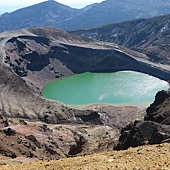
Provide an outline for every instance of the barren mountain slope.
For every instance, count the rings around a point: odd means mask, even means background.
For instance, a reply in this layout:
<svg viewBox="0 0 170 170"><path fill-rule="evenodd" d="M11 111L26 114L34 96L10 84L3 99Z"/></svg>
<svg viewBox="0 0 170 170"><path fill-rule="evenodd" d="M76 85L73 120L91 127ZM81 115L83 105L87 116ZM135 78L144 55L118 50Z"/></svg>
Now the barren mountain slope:
<svg viewBox="0 0 170 170"><path fill-rule="evenodd" d="M8 157L15 158L12 162L23 162L38 159L56 159L70 155L81 154L88 154L105 150L112 150L118 138L120 129L131 121L139 118L143 118L145 113L145 108L129 107L98 106L86 108L74 108L55 101L48 100L42 97L40 93L45 84L54 79L86 71L113 71L132 68L137 69L144 69L149 72L153 69L149 65L144 63L142 64L126 53L113 44L105 43L84 38L50 27L39 28L26 30L20 30L12 32L5 32L0 35L0 57L0 87L1 91L0 98L0 108L2 120L8 118L10 121L1 128L0 138L5 142L1 142L1 154L3 158L2 164L6 162ZM160 68L155 68L155 75L160 71L166 74L161 74L168 78L168 73ZM45 133L41 130L45 127ZM127 118L122 118L127 114ZM109 121L105 120L108 116ZM134 52L135 56L139 54ZM119 65L115 64L120 61ZM45 153L43 157L41 153Z"/></svg>
<svg viewBox="0 0 170 170"><path fill-rule="evenodd" d="M50 81L59 78L65 77L74 74L88 71L97 72L110 72L122 70L132 70L147 73L166 80L170 80L170 76L169 71L162 68L157 65L148 62L146 56L136 52L118 46L114 44L97 41L70 34L66 32L50 27L45 27L41 28L20 30L12 32L5 32L0 35L0 88L1 92L0 97L0 107L2 122L2 126L0 130L0 138L2 139L1 148L1 155L6 158L9 157L16 159L12 161L17 163L25 162L25 158L29 158L27 161L38 159L57 159L62 157L66 157L71 155L84 154L84 155L96 152L113 149L114 145L117 143L121 128L127 125L136 119L143 119L145 112L145 108L134 107L130 106L117 107L104 105L91 106L82 108L76 108L64 105L64 104L46 99L41 96L41 91L44 85ZM12 160L6 160L1 162L2 164ZM43 158L41 153L45 153ZM168 103L165 107L168 109ZM21 155L25 157L20 159ZM167 135L162 137L168 138ZM166 130L169 128L163 128ZM163 110L161 113L164 114Z"/></svg>
<svg viewBox="0 0 170 170"><path fill-rule="evenodd" d="M80 73L88 71L97 72L110 72L124 70L132 70L142 72L153 75L160 78L165 80L169 80L169 72L155 65L151 66L153 64L146 61L146 56L124 48L119 47L114 44L97 41L70 34L66 32L50 27L45 27L43 28L38 28L34 29L22 30L19 32L9 32L7 37L5 39L2 33L3 42L2 40L5 51L4 58L4 62L13 69L15 73L24 79L31 87L40 91L46 83L57 78L68 76L76 73ZM142 57L144 61L140 61Z"/></svg>
<svg viewBox="0 0 170 170"><path fill-rule="evenodd" d="M105 0L104 2L92 4L84 8L80 9L76 9L59 3L55 1L45 1L34 5L19 9L13 12L0 15L0 32L11 30L34 27L43 26L48 26L46 25L53 26L66 30L75 30L88 28L92 28L98 26L119 22L127 20L140 18L144 18L169 14L170 8L170 4L169 0L148 0L143 0L139 1L133 0L125 0L121 1L117 0Z"/></svg>
<svg viewBox="0 0 170 170"><path fill-rule="evenodd" d="M170 15L165 15L163 16L146 19L140 19L113 24L108 25L93 29L85 30L78 31L73 33L75 33L80 34L85 36L97 39L103 41L116 43L117 44L140 52L146 54L151 61L157 63L167 64L170 65L170 57L169 53L170 45L169 47L170 41Z"/></svg>
<svg viewBox="0 0 170 170"><path fill-rule="evenodd" d="M106 152L98 154L94 154L92 155L79 157L63 159L56 161L42 161L28 164L14 165L8 165L0 167L0 169L5 170L14 170L18 169L27 170L29 169L36 170L40 169L45 170L50 170L54 169L61 170L136 170L134 169L147 170L149 169L154 170L169 170L170 168L170 144L166 143L168 144L164 144L145 146L135 148L131 148L127 150L123 151L116 151Z"/></svg>

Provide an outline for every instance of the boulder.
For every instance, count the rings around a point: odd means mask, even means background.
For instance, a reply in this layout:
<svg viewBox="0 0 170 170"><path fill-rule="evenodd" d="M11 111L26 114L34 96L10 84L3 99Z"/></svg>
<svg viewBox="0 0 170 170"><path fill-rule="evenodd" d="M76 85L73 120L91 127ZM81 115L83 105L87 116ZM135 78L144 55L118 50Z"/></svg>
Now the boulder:
<svg viewBox="0 0 170 170"><path fill-rule="evenodd" d="M3 132L5 134L8 136L12 136L16 135L16 131L14 129L8 128L6 129L4 129Z"/></svg>
<svg viewBox="0 0 170 170"><path fill-rule="evenodd" d="M119 137L119 142L115 149L119 150L123 149L127 149L130 147L135 147L147 144L157 144L165 142L166 140L170 138L170 125L164 125L156 122L150 121L142 121L132 123L124 128L122 129L120 139Z"/></svg>
<svg viewBox="0 0 170 170"><path fill-rule="evenodd" d="M5 127L9 126L8 119L3 116L0 114L0 127Z"/></svg>
<svg viewBox="0 0 170 170"><path fill-rule="evenodd" d="M170 117L170 108L168 106L168 100L170 97L170 91L168 91L162 90L157 93L155 97L155 101L148 107L146 111L147 113L147 114L144 119L145 120L150 121L154 121L160 123L162 122L169 117Z"/></svg>

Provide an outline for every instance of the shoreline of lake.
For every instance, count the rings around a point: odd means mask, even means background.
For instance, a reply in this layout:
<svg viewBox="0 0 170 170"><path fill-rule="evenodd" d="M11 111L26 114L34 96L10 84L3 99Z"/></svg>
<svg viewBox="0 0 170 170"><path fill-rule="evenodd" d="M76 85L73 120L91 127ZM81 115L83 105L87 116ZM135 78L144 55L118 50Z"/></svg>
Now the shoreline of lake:
<svg viewBox="0 0 170 170"><path fill-rule="evenodd" d="M153 102L156 92L162 90L168 90L169 86L167 82L146 74L137 72L129 71L120 71L113 73L92 73L88 72L67 77L60 80L55 80L47 84L42 91L42 95L47 98L61 102L67 105L72 106L83 107L87 105L100 104L106 104L116 106L142 106L147 106Z"/></svg>

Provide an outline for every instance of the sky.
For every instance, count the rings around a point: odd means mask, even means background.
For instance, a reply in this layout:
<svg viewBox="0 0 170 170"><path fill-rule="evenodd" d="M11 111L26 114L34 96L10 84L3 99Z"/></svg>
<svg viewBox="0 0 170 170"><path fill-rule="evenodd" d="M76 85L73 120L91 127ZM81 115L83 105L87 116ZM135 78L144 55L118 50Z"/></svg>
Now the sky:
<svg viewBox="0 0 170 170"><path fill-rule="evenodd" d="M11 12L17 9L28 6L33 5L44 1L46 0L28 0L30 1L22 0L0 0L0 14L1 14L5 12ZM103 0L55 0L58 2L69 6L75 8L80 8L85 7L85 6L93 3L105 1Z"/></svg>

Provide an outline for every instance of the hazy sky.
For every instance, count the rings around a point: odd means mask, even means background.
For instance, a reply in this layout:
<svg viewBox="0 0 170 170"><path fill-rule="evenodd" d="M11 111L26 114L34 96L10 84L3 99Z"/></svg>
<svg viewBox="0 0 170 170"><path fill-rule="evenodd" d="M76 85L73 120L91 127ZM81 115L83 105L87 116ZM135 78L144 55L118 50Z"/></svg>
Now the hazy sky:
<svg viewBox="0 0 170 170"><path fill-rule="evenodd" d="M25 7L31 5L45 1L46 0L28 0L30 1L22 0L0 0L0 14L1 14L5 12L10 12L19 8ZM75 8L81 8L85 6L96 2L101 2L105 0L55 0L58 2Z"/></svg>

